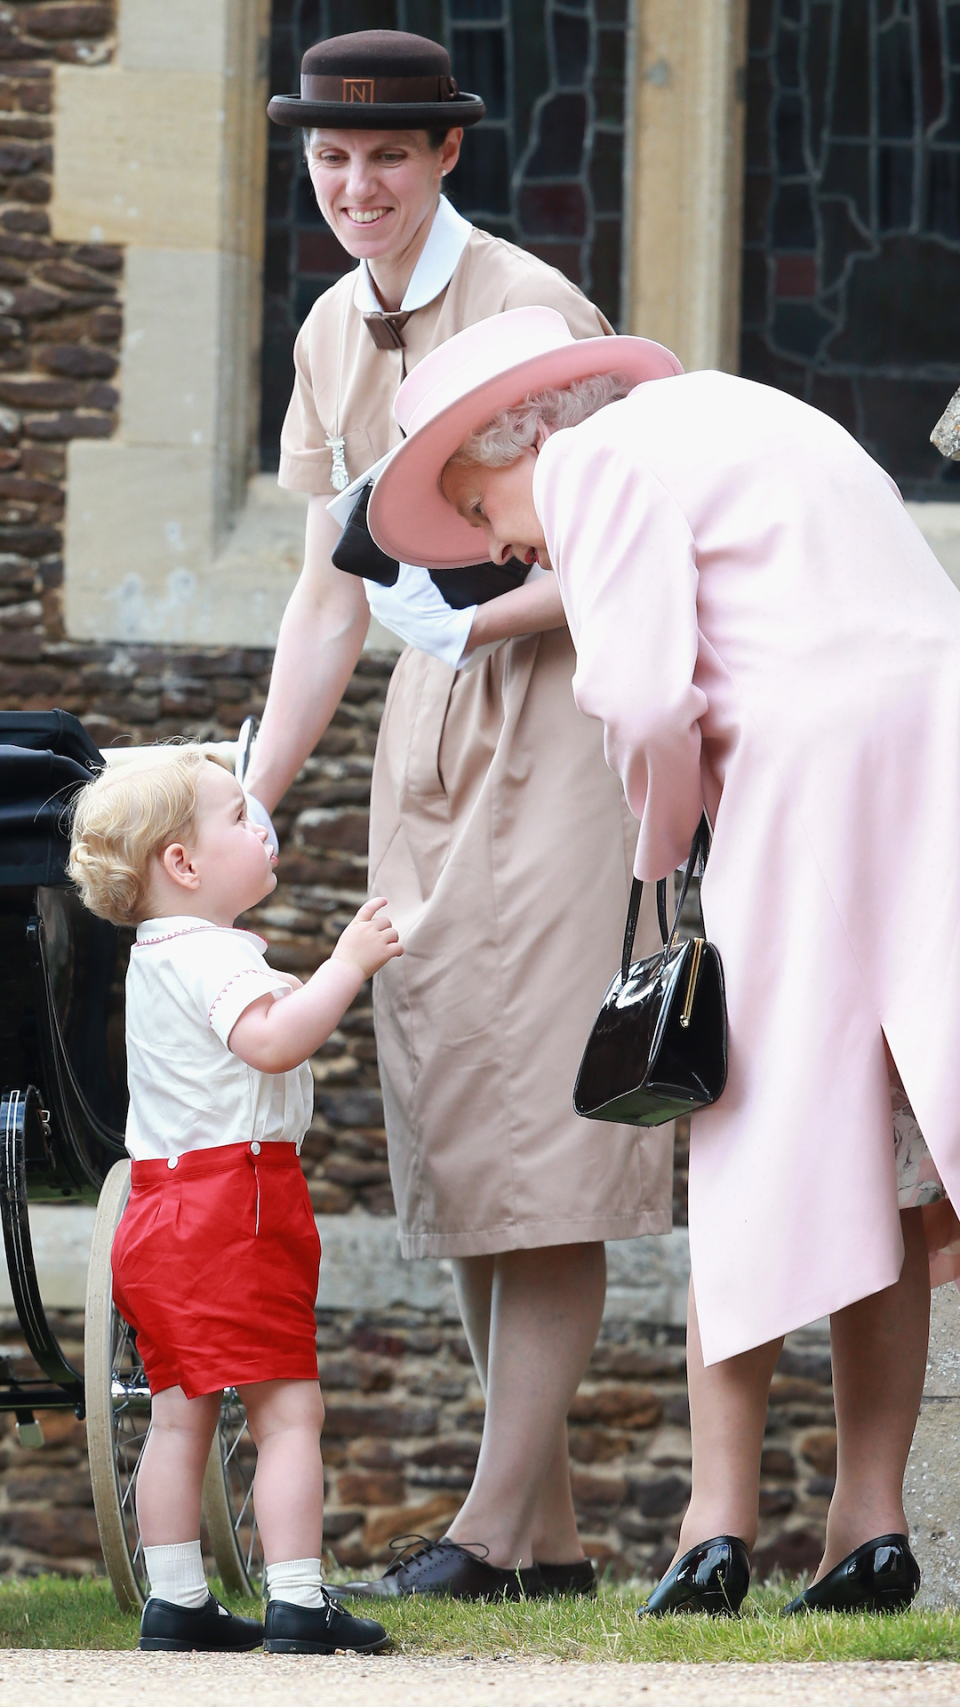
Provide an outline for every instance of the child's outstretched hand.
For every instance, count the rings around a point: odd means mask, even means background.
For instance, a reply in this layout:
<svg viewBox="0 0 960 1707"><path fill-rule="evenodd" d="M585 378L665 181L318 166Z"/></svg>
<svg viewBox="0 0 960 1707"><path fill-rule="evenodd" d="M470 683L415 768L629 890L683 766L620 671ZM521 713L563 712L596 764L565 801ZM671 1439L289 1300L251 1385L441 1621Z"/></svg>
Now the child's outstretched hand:
<svg viewBox="0 0 960 1707"><path fill-rule="evenodd" d="M379 897L370 900L362 906L340 937L330 958L347 962L361 969L364 978L368 978L390 960L402 954L403 950L396 930L388 917L379 911L387 905L385 898Z"/></svg>
<svg viewBox="0 0 960 1707"><path fill-rule="evenodd" d="M229 1049L257 1071L272 1074L286 1073L302 1065L330 1036L357 993L354 982L331 973L330 962L325 962L303 987L294 976L279 975L292 989L278 1002L272 991L252 1001L233 1026L228 1039ZM365 979L403 951L390 919L382 911L386 901L382 897L369 900L342 934L331 956Z"/></svg>

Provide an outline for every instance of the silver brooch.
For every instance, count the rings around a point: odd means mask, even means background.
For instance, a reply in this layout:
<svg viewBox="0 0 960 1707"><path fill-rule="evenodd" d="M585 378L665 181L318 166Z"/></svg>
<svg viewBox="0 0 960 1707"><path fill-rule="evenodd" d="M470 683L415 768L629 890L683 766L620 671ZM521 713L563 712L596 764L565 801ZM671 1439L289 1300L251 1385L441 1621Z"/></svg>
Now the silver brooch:
<svg viewBox="0 0 960 1707"><path fill-rule="evenodd" d="M931 441L944 457L960 460L960 390L954 395L930 436Z"/></svg>
<svg viewBox="0 0 960 1707"><path fill-rule="evenodd" d="M325 441L332 453L332 467L331 482L337 492L342 491L350 484L350 480L345 461L345 440L343 436L334 437L328 434Z"/></svg>

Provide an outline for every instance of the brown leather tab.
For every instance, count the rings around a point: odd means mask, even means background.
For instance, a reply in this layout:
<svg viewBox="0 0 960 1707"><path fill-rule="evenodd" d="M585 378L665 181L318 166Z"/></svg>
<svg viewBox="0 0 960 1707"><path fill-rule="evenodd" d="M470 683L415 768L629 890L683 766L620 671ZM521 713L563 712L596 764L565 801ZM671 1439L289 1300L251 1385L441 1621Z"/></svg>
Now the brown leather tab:
<svg viewBox="0 0 960 1707"><path fill-rule="evenodd" d="M434 103L456 99L459 93L457 82L453 77L347 77L304 73L301 77L301 98L306 101L362 105L379 104Z"/></svg>
<svg viewBox="0 0 960 1707"><path fill-rule="evenodd" d="M363 320L375 344L378 349L401 349L405 347L402 330L410 317L409 312L401 313L369 312L362 315Z"/></svg>

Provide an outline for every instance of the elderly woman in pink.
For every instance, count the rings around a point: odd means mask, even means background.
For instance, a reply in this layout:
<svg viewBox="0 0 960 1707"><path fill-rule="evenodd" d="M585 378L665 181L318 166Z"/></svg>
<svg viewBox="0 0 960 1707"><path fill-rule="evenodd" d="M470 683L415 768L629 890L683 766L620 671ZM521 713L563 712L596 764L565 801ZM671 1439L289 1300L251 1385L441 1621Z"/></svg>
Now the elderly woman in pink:
<svg viewBox="0 0 960 1707"><path fill-rule="evenodd" d="M736 1610L748 1589L768 1388L785 1332L830 1314L838 1431L838 1475L817 1579L788 1609L892 1609L913 1599L920 1576L907 1542L901 1484L923 1387L930 1287L956 1274L960 1161L960 598L907 515L894 484L838 424L785 394L717 372L683 375L668 353L638 338L575 341L553 310L520 309L477 324L430 354L400 388L395 411L408 437L382 475L370 504L370 527L383 549L443 568L476 559L479 531L494 562L535 559L555 572L577 651L576 704L605 726L606 753L639 825L636 876L657 881L684 861L704 809L714 832L702 897L708 932L724 960L730 1069L722 1098L692 1120L689 1211L691 1260L688 1352L694 1480L677 1559L644 1610Z"/></svg>

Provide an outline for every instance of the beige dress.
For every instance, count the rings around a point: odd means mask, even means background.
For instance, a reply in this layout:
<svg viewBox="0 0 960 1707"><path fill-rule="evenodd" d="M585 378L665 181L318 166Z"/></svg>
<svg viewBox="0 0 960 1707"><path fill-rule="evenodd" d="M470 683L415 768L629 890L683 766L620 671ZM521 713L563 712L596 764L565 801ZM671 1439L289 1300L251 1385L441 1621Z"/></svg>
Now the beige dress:
<svg viewBox="0 0 960 1707"><path fill-rule="evenodd" d="M572 1088L586 1036L619 958L637 828L604 761L601 726L579 715L572 699L573 647L565 629L507 642L471 670L456 670L413 647L401 654L391 682L374 765L370 842L370 889L387 896L406 951L375 978L374 1005L391 1169L402 1252L406 1257L459 1256L666 1232L671 1227L672 1126L647 1131L580 1120L572 1111ZM297 339L295 388L282 434L280 484L295 490L333 495L334 454L327 439L341 439L347 475L354 479L400 439L391 404L404 374L441 342L481 318L518 305L553 305L580 338L611 330L601 315L563 275L507 243L474 229L444 289L404 321L402 349L378 348L356 305L357 274L350 273L316 302ZM637 953L660 939L646 905Z"/></svg>

